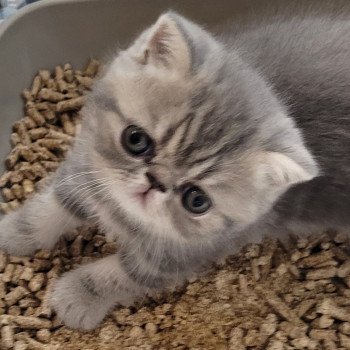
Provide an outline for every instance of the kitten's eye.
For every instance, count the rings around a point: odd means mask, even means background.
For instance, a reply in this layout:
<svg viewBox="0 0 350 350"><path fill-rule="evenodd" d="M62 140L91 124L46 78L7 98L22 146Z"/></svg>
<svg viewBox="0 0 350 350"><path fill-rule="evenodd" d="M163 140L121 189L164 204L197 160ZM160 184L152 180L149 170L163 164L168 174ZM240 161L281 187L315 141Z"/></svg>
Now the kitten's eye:
<svg viewBox="0 0 350 350"><path fill-rule="evenodd" d="M137 126L131 125L124 130L122 134L122 144L126 151L135 156L141 156L150 154L153 150L153 141L143 129Z"/></svg>
<svg viewBox="0 0 350 350"><path fill-rule="evenodd" d="M207 195L198 187L194 186L187 188L183 194L182 201L182 203L185 209L195 214L202 214L206 212L211 206L212 205L211 201Z"/></svg>

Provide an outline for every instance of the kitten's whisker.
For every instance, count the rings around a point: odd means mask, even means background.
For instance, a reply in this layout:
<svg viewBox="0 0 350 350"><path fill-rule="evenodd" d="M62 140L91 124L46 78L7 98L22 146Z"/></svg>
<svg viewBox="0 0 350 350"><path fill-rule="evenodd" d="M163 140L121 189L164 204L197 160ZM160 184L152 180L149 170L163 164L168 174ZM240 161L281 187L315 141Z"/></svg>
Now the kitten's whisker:
<svg viewBox="0 0 350 350"><path fill-rule="evenodd" d="M67 193L67 196L63 201L64 206L68 209L71 210L73 205L77 204L77 200L78 200L82 199L79 196L72 202L67 207L67 200L69 200L72 194L76 195L80 194L80 196L83 192L83 191L91 189L91 190L95 187L100 186L98 185L103 185L107 186L107 183L110 184L108 181L110 180L108 179L102 179L104 178L97 180L93 180L82 184L77 187L86 186L80 189L76 188L73 189ZM100 184L100 181L105 181L103 180L108 180L104 183ZM75 215L78 209L78 207L75 211Z"/></svg>
<svg viewBox="0 0 350 350"><path fill-rule="evenodd" d="M101 184L95 187L89 188L88 188L86 192L85 194L84 192L85 197L84 199L86 202L91 199L95 196L106 190L108 188L107 185L109 184ZM99 189L97 192L96 189ZM106 197L106 196L107 195L103 196Z"/></svg>
<svg viewBox="0 0 350 350"><path fill-rule="evenodd" d="M69 194L76 194L80 192L73 193L76 191L81 188L84 189L84 186L91 184L91 185L96 184L100 184L102 180L103 181L109 180L106 178L98 178L100 179L95 179L85 182L81 184L76 187L73 187L69 192Z"/></svg>
<svg viewBox="0 0 350 350"><path fill-rule="evenodd" d="M56 187L58 187L57 188L61 186L67 182L72 180L81 176L92 174L95 174L101 172L101 170L97 170L99 171L94 171L84 172L76 173L66 177L59 182Z"/></svg>
<svg viewBox="0 0 350 350"><path fill-rule="evenodd" d="M99 170L93 170L91 171L87 171L76 173L73 174L62 179L58 184L59 185L61 185L61 183L64 183L70 180L72 180L78 177L86 175L90 175L97 174L103 171Z"/></svg>
<svg viewBox="0 0 350 350"><path fill-rule="evenodd" d="M99 187L91 188L87 188L88 192L83 194L85 195L84 201L86 201L93 197L95 195L100 193L101 192L106 190L106 185L104 184L99 185L102 187L98 192L94 191L94 190ZM78 198L72 202L69 206L66 206L67 209L71 210L73 205L75 205ZM79 208L76 208L73 213L73 215L76 215ZM90 219L94 216L90 217L92 216L89 217ZM97 219L98 222L98 216L96 219Z"/></svg>
<svg viewBox="0 0 350 350"><path fill-rule="evenodd" d="M80 136L75 136L74 139L74 143L75 141L88 143L90 146L91 142L92 141L79 137Z"/></svg>
<svg viewBox="0 0 350 350"><path fill-rule="evenodd" d="M107 186L111 184L107 181L102 183L96 182L92 182L88 185L87 185L87 183L83 184L88 186L80 188L75 194L81 193L79 194L84 195L84 191L88 190L89 191L91 192L92 190L97 189L101 187L104 187L102 188L107 189Z"/></svg>

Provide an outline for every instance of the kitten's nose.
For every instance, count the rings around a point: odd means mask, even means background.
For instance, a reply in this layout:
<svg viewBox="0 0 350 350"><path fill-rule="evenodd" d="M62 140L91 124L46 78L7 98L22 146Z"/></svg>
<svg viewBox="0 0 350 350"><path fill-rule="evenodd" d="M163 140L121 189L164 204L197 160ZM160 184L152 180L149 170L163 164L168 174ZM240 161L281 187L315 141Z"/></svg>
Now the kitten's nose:
<svg viewBox="0 0 350 350"><path fill-rule="evenodd" d="M156 176L156 175L153 174L149 172L145 172L147 173L145 174L148 179L149 182L151 186L151 188L159 190L161 192L166 192L166 188L164 184L160 182Z"/></svg>

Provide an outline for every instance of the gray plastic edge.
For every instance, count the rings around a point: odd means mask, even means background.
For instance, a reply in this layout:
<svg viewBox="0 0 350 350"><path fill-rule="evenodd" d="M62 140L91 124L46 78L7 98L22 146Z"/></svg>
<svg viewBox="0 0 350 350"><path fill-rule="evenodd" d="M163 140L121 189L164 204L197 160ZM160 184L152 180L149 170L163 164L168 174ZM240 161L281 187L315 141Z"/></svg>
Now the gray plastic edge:
<svg viewBox="0 0 350 350"><path fill-rule="evenodd" d="M10 27L23 17L41 8L54 6L57 4L72 3L76 3L93 2L98 0L42 0L37 2L29 4L25 6L20 9L13 15L9 18L5 19L0 26L0 40L2 39L1 38L5 33L8 29Z"/></svg>

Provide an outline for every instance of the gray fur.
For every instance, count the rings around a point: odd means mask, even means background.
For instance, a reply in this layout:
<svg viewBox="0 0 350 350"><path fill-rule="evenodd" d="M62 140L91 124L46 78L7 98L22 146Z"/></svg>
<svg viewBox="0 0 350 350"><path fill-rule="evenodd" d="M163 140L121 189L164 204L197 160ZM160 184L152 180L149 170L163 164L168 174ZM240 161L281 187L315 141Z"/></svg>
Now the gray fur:
<svg viewBox="0 0 350 350"><path fill-rule="evenodd" d="M211 262L237 250L245 243L259 239L263 233L274 233L283 240L282 233L329 227L340 228L350 224L350 159L348 154L350 147L350 22L324 15L315 16L310 8L309 15L276 14L240 23L216 38L199 26L171 12L162 16L155 25L144 32L128 50L118 53L94 88L83 111L84 116L82 130L68 158L59 169L50 187L0 223L0 247L12 253L29 254L42 247L51 247L63 232L58 221L69 222L67 229L75 227L84 219L98 224L106 234L118 239L120 249L118 254L65 274L57 283L52 300L59 317L69 326L84 329L94 328L113 305L131 302L152 290L171 286L206 268ZM141 126L155 142L154 155L144 158L131 156L124 150L120 141L122 132L129 125ZM201 187L211 199L213 205L207 213L197 216L185 210L181 201L182 189L190 183ZM148 187L148 171L163 185L154 190L144 207L139 203L137 195Z"/></svg>

